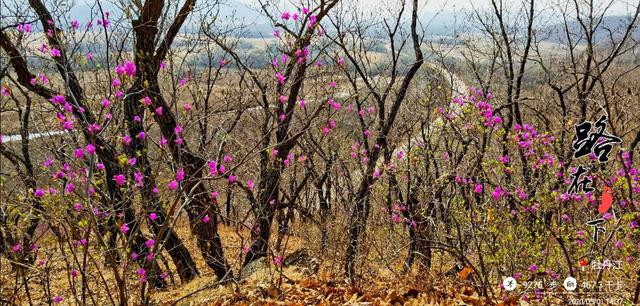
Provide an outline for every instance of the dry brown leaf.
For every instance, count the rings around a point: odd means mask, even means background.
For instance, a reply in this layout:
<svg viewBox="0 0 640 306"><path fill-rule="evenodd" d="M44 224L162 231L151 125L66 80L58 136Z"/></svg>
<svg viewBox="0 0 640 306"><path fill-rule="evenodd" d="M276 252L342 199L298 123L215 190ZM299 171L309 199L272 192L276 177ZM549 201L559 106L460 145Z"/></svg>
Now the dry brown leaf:
<svg viewBox="0 0 640 306"><path fill-rule="evenodd" d="M459 276L462 280L466 280L471 273L473 273L473 269L470 267L465 267L459 272Z"/></svg>

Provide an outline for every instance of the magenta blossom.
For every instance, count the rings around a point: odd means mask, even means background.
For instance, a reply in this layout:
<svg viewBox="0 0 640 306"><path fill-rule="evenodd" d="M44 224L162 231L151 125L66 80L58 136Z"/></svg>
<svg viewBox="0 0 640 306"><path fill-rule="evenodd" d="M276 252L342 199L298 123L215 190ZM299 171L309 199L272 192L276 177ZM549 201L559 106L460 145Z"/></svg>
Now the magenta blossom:
<svg viewBox="0 0 640 306"><path fill-rule="evenodd" d="M152 239L150 239L145 242L145 246L150 249L155 245L155 241Z"/></svg>
<svg viewBox="0 0 640 306"><path fill-rule="evenodd" d="M116 78L112 80L112 87L116 88L121 86L121 81L118 79Z"/></svg>
<svg viewBox="0 0 640 306"><path fill-rule="evenodd" d="M129 230L129 228L127 224L125 223L123 223L120 228L120 229L123 234L127 234L127 233Z"/></svg>
<svg viewBox="0 0 640 306"><path fill-rule="evenodd" d="M76 150L75 148L74 154L77 159L81 159L84 158L85 153L83 148L77 148Z"/></svg>
<svg viewBox="0 0 640 306"><path fill-rule="evenodd" d="M41 189L39 188L34 191L34 196L37 198L42 198L45 194L45 192Z"/></svg>
<svg viewBox="0 0 640 306"><path fill-rule="evenodd" d="M183 180L184 180L184 172L183 168L182 168L178 169L178 170L176 174L176 180L179 182Z"/></svg>
<svg viewBox="0 0 640 306"><path fill-rule="evenodd" d="M114 175L113 179L116 183L117 186L123 186L125 183L126 179L125 175L121 174L117 174L119 175Z"/></svg>
<svg viewBox="0 0 640 306"><path fill-rule="evenodd" d="M87 153L91 155L95 154L96 150L96 148L93 144L90 144L86 145L85 149L86 153Z"/></svg>
<svg viewBox="0 0 640 306"><path fill-rule="evenodd" d="M61 55L61 54L60 50L54 47L53 46L50 50L50 55L53 57L60 57Z"/></svg>
<svg viewBox="0 0 640 306"><path fill-rule="evenodd" d="M483 185L479 183L478 183L476 184L475 184L474 188L474 192L477 193L482 193L483 191Z"/></svg>
<svg viewBox="0 0 640 306"><path fill-rule="evenodd" d="M167 185L168 189L171 190L176 190L178 187L178 182L175 180L170 181Z"/></svg>

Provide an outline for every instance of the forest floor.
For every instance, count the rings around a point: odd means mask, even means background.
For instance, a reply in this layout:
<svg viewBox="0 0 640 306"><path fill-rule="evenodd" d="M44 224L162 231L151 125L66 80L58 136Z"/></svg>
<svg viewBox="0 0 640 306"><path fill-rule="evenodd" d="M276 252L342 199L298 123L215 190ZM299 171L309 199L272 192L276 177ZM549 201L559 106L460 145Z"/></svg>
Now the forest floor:
<svg viewBox="0 0 640 306"><path fill-rule="evenodd" d="M486 299L479 297L470 284L465 281L466 275L456 275L446 279L436 278L418 273L407 273L401 277L391 274L380 273L374 278L359 279L357 285L349 284L342 275L327 263L321 264L317 271L311 272L306 263L286 266L286 259L283 265L277 266L264 260L251 269L249 273L244 272L235 280L220 285L211 271L205 267L201 256L195 256L198 266L202 266L201 276L188 284L176 286L164 291L159 291L151 293L151 303L162 305L484 305L491 304ZM219 230L225 244L225 249L241 249L242 242L237 230L231 227L220 226ZM289 236L286 245L287 253L305 248L310 241L294 236ZM241 256L229 255L231 266L238 267ZM517 305L514 300L500 305Z"/></svg>

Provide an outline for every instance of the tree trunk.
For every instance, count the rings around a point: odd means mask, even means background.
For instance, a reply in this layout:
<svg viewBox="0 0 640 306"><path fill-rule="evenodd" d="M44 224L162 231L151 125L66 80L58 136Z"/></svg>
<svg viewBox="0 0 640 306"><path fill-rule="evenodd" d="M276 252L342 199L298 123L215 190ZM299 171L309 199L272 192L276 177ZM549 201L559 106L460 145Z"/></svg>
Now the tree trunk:
<svg viewBox="0 0 640 306"><path fill-rule="evenodd" d="M129 136L132 140L127 152L129 156L139 156L137 167L144 175L141 191L143 208L144 212L155 212L159 218L154 221L150 221L150 227L158 242L164 241L163 247L169 254L176 267L178 273L182 282L185 283L189 282L199 275L195 262L186 247L181 240L176 234L173 228L169 228L166 237L157 237L160 233L162 224L164 224L166 217L159 198L152 191L153 187L156 186L156 181L147 155L146 142L138 137L139 133L143 131L142 123L133 120L134 115L143 116L144 110L140 105L141 94L143 89L140 83L143 78L142 69L140 69L136 84L127 91L127 97L124 102L125 106L125 116L128 123Z"/></svg>
<svg viewBox="0 0 640 306"><path fill-rule="evenodd" d="M280 170L277 168L269 168L262 174L259 184L258 204L259 206L256 212L256 223L251 233L252 243L243 263L243 267L253 261L267 256L268 247L268 243L270 236L270 229L272 222L278 203L278 195L280 179Z"/></svg>

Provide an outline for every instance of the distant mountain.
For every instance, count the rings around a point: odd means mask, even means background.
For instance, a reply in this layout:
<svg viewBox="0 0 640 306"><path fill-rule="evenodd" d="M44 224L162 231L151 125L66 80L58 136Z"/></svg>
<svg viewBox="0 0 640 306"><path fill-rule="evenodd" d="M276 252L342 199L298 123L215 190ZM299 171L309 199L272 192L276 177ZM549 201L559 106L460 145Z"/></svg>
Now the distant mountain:
<svg viewBox="0 0 640 306"><path fill-rule="evenodd" d="M617 40L621 38L627 26L630 22L629 17L625 16L605 16L600 24L597 28L594 34L594 40L597 42L604 42L608 41L610 36ZM549 36L547 40L555 42L563 43L567 42L565 23L556 23L544 28L544 32L548 33ZM577 39L584 39L584 30L577 19L573 19L572 21L568 22L567 27L571 34L571 38L575 43ZM635 37L640 38L640 23L636 22L635 29L633 29L632 34Z"/></svg>

